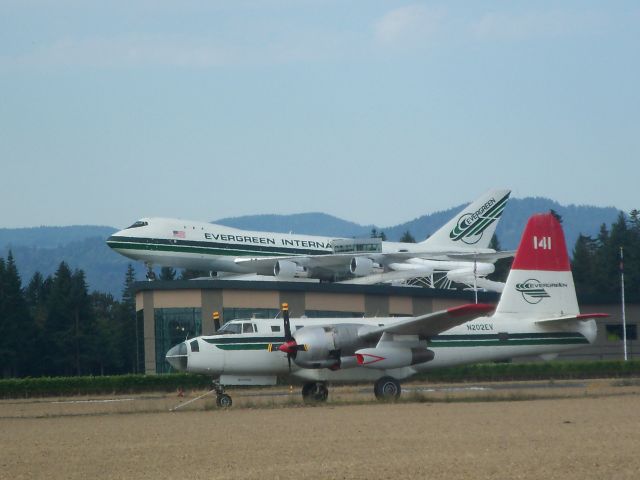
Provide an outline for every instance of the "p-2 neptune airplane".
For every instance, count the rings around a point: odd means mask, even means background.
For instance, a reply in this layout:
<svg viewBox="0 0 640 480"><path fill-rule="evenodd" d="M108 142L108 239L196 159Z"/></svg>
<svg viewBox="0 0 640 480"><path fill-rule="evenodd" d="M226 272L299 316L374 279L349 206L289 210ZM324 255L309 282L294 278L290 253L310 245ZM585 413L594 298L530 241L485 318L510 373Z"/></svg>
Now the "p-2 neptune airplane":
<svg viewBox="0 0 640 480"><path fill-rule="evenodd" d="M228 322L214 335L197 337L178 344L168 351L166 358L175 369L213 376L218 406L231 406L231 397L224 393L224 385L253 384L275 384L277 375L288 375L306 381L302 389L304 400L324 401L328 396L327 382L374 380L374 392L377 398L398 398L401 392L400 380L433 368L535 355L549 355L592 343L596 337L595 318L609 316L601 313L580 314L561 224L550 214L538 214L530 218L523 234L503 292L493 315L488 315L495 307L483 304L469 304L414 317L399 318L323 319L289 318L287 308L283 308L283 319L263 320L236 320Z"/></svg>
<svg viewBox="0 0 640 480"><path fill-rule="evenodd" d="M328 280L351 278L351 283L376 283L429 276L436 272L446 272L446 280L492 289L500 289L502 285L483 278L494 271L493 261L506 256L512 256L512 252L498 252L488 247L511 191L498 189L488 192L470 204L430 237L419 243L386 242L379 239L353 239L247 231L215 224L163 218L144 218L108 238L107 243L115 251L132 259L144 261L148 267L156 265L207 271L274 276L281 280L288 280L300 277Z"/></svg>

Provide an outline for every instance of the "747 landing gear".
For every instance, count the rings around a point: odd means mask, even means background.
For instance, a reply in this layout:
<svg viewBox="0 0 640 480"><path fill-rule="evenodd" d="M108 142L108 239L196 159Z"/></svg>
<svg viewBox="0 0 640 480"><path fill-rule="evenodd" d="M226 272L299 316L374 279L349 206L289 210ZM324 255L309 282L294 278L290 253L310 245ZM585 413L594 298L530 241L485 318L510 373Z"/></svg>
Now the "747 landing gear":
<svg viewBox="0 0 640 480"><path fill-rule="evenodd" d="M213 380L213 388L216 392L217 395L216 400L216 406L223 408L230 408L232 405L232 399L230 395L224 393L224 387L217 380Z"/></svg>
<svg viewBox="0 0 640 480"><path fill-rule="evenodd" d="M305 403L312 403L323 402L327 400L328 396L328 388L324 382L312 382L308 383L305 383L302 389L302 393L303 399Z"/></svg>
<svg viewBox="0 0 640 480"><path fill-rule="evenodd" d="M374 385L374 394L378 400L382 400L391 401L396 400L400 397L401 393L401 387L399 382L395 378L388 376L384 376L376 381Z"/></svg>

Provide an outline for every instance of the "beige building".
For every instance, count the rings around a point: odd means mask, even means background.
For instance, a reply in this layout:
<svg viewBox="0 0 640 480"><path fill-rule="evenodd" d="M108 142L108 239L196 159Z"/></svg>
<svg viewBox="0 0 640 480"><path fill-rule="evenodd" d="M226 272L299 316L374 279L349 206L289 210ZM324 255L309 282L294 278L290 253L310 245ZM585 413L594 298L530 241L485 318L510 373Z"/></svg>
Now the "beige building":
<svg viewBox="0 0 640 480"><path fill-rule="evenodd" d="M273 318L278 314L281 303L285 302L289 304L292 317L305 315L310 318L319 317L341 317L410 316L439 310L473 301L473 293L468 291L446 290L378 285L348 285L328 283L209 280L191 280L187 281L169 281L139 282L135 284L136 298L139 367L149 374L168 372L169 367L163 358L168 349L188 337L211 334L216 330L212 314L220 311L221 323L238 318ZM595 344L563 354L559 359L621 359L623 354L620 305L600 305L581 303L582 312L608 312L612 317L598 320L598 338ZM640 358L640 345L637 340L637 324L640 317L640 305L626 305L629 358ZM499 296L494 293L479 293L478 300L485 303L497 303Z"/></svg>

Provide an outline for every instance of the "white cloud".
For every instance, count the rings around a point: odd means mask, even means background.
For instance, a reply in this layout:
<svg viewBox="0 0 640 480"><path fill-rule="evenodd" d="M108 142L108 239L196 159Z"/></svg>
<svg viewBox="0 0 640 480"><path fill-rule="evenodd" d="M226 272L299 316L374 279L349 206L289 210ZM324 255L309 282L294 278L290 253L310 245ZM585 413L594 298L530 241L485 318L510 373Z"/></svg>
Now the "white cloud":
<svg viewBox="0 0 640 480"><path fill-rule="evenodd" d="M387 13L374 24L374 31L376 40L383 45L396 46L420 46L425 44L431 37L437 33L445 16L444 10L438 9L430 9L421 5L410 5L395 9Z"/></svg>

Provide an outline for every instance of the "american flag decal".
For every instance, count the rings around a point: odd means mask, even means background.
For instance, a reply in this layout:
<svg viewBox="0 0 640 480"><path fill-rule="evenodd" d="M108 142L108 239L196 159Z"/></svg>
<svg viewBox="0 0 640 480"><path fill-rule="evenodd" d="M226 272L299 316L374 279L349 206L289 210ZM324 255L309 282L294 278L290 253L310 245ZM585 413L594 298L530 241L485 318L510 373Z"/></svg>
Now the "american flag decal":
<svg viewBox="0 0 640 480"><path fill-rule="evenodd" d="M173 233L173 237L180 238L184 239L185 237L185 231L175 231L174 229Z"/></svg>

